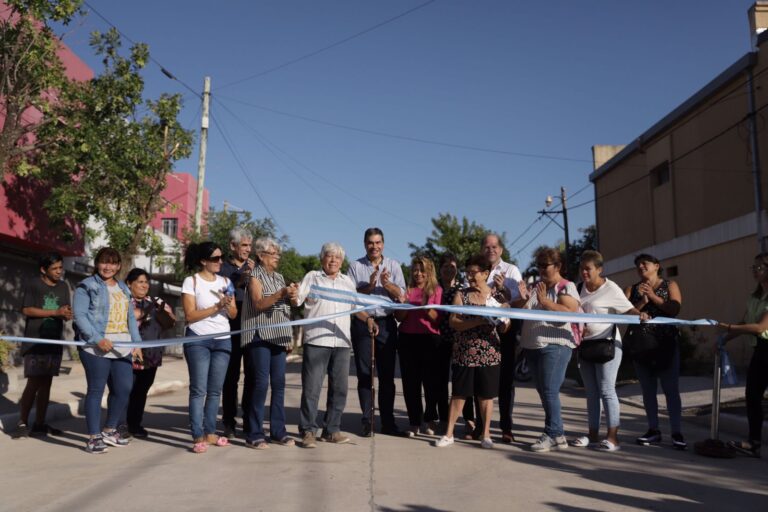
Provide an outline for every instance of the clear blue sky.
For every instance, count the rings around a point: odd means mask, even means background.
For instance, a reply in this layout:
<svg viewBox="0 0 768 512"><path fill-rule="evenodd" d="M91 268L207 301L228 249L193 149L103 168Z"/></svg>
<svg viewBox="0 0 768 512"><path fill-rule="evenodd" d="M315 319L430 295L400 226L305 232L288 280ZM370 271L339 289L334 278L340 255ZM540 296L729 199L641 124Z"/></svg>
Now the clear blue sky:
<svg viewBox="0 0 768 512"><path fill-rule="evenodd" d="M214 3L196 0L130 1L88 0L91 5L129 37L149 44L152 56L184 82L201 92L204 75L212 76L214 122L222 129L291 245L303 253L316 253L324 241L340 241L352 258L363 254L362 233L367 226L380 226L386 234L386 253L403 261L409 258L408 242L423 243L431 228L430 219L442 211L469 218L514 240L535 220L546 196L558 194L561 184L572 194L588 185L593 144L627 144L749 50L747 11L753 0L709 1L684 0L635 2L604 0L534 2L439 0L334 48L250 80L240 80L307 55L422 4L424 0L355 1L235 1ZM268 216L216 126L211 126L206 181L213 207L220 208L225 200L260 217ZM199 129L199 100L150 64L145 72L148 93L185 92L185 110L180 118L187 127ZM87 48L88 32L109 26L93 13L83 23L71 28L64 40L98 73L99 63ZM405 137L556 158L538 158L421 143L333 127L271 112L248 104L327 122ZM571 210L571 239L579 237L578 228L594 223L594 204ZM535 245L562 240L562 230L553 224L516 257L525 265ZM514 255L547 224L541 219L510 250ZM572 207L594 198L591 185L568 202ZM179 164L178 171L197 173L197 148L191 160Z"/></svg>

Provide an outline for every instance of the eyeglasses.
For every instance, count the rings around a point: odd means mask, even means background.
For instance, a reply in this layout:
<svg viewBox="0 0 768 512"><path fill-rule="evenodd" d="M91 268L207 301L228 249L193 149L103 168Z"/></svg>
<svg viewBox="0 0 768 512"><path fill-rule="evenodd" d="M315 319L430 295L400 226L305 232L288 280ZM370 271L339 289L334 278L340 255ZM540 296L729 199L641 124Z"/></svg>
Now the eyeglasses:
<svg viewBox="0 0 768 512"><path fill-rule="evenodd" d="M212 256L205 258L203 258L204 260L209 262L218 263L222 261L222 256L220 255L216 256Z"/></svg>
<svg viewBox="0 0 768 512"><path fill-rule="evenodd" d="M271 256L275 256L279 257L280 255L280 253L279 252L271 251L265 251L262 253L260 254Z"/></svg>
<svg viewBox="0 0 768 512"><path fill-rule="evenodd" d="M753 272L761 272L765 270L767 268L763 265L753 265L750 267Z"/></svg>
<svg viewBox="0 0 768 512"><path fill-rule="evenodd" d="M555 264L550 262L546 263L538 263L537 261L536 266L536 268L542 270L544 270L551 266Z"/></svg>
<svg viewBox="0 0 768 512"><path fill-rule="evenodd" d="M464 271L467 276L472 276L478 273L481 273L485 271L478 269L468 269Z"/></svg>

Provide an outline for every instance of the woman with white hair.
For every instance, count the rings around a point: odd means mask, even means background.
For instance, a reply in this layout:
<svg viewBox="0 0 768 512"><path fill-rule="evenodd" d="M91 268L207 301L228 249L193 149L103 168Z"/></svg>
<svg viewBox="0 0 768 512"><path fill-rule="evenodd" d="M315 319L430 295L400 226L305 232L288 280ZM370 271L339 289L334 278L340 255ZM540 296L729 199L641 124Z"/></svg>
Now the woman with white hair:
<svg viewBox="0 0 768 512"><path fill-rule="evenodd" d="M308 325L304 330L302 376L302 388L299 429L302 435L302 448L316 448L317 410L324 377L328 373L327 409L324 416L322 440L339 444L349 442L349 438L341 432L341 419L346 402L351 343L350 316L344 315ZM326 300L310 296L311 287L315 285L320 287L354 293L357 289L352 279L340 271L345 255L344 249L334 241L323 245L320 254L322 270L308 272L302 280L293 303L297 306L305 304L305 318L313 318L351 311L354 306L350 304ZM367 324L370 335L378 335L378 327L374 319L364 312L359 312L356 317Z"/></svg>
<svg viewBox="0 0 768 512"><path fill-rule="evenodd" d="M258 263L251 274L243 304L242 327L246 332L242 333L241 340L246 370L244 389L244 414L248 419L246 426L246 446L257 449L269 448L263 428L264 410L268 390L271 384L270 413L270 437L272 442L285 446L292 446L296 443L286 432L284 411L286 356L292 342L292 330L290 326L273 327L273 325L290 321L290 301L295 299L298 289L295 283L287 285L282 275L277 272L281 254L281 246L272 238L259 238L253 244Z"/></svg>

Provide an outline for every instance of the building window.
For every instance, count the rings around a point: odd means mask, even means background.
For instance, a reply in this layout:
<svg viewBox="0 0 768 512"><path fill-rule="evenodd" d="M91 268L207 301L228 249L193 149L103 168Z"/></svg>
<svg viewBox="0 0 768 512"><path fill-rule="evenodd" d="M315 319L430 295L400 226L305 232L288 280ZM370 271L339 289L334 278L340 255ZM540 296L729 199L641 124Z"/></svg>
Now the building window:
<svg viewBox="0 0 768 512"><path fill-rule="evenodd" d="M178 226L178 218L163 218L162 221L162 232L166 235L172 238L177 238Z"/></svg>
<svg viewBox="0 0 768 512"><path fill-rule="evenodd" d="M665 162L652 169L650 174L651 174L652 183L654 188L661 186L670 181L670 173L669 164L666 160Z"/></svg>

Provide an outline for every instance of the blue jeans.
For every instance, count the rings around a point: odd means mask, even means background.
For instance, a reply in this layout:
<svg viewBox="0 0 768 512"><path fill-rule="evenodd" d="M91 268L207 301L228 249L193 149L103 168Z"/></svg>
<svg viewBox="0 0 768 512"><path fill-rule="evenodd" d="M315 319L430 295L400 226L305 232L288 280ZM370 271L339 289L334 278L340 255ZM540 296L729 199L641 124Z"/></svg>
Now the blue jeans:
<svg viewBox="0 0 768 512"><path fill-rule="evenodd" d="M588 419L588 426L590 430L599 430L601 415L601 402L605 412L607 428L618 428L620 424L620 404L615 389L615 384L622 357L622 345L620 341L615 341L615 355L612 360L602 364L586 361L579 357L579 370L583 380L586 394Z"/></svg>
<svg viewBox="0 0 768 512"><path fill-rule="evenodd" d="M246 439L251 442L266 439L263 428L265 404L268 390L271 385L270 414L270 435L272 439L279 440L283 439L286 435L284 399L285 395L286 348L262 341L256 333L252 342L246 345L243 350L245 363L247 369L246 374L244 396L248 397L248 401L245 405L244 416L248 417L246 432Z"/></svg>
<svg viewBox="0 0 768 512"><path fill-rule="evenodd" d="M679 378L680 356L679 347L675 347L672 363L662 370L635 362L635 370L641 385L645 410L649 429L659 430L657 392L657 385L659 380L666 398L667 408L672 433L681 433L681 411L682 407L679 389Z"/></svg>
<svg viewBox="0 0 768 512"><path fill-rule="evenodd" d="M550 344L540 349L526 350L526 355L537 390L545 412L545 433L552 438L564 435L559 392L565 378L566 369L572 354L572 349L564 345Z"/></svg>
<svg viewBox="0 0 768 512"><path fill-rule="evenodd" d="M89 435L95 435L101 433L101 402L107 382L110 381L110 391L105 429L114 429L125 414L133 382L133 374L131 357L115 359L93 355L82 350L78 350L81 361L85 371L87 383L87 392L85 400L85 415Z"/></svg>
<svg viewBox="0 0 768 512"><path fill-rule="evenodd" d="M340 431L343 411L345 407L347 395L350 354L350 348L333 348L310 345L304 345L303 350L302 379L302 388L299 429L301 433L310 432L316 433L318 429L317 418L318 404L324 378L327 372L329 378L325 413L323 423L324 433L331 434Z"/></svg>
<svg viewBox="0 0 768 512"><path fill-rule="evenodd" d="M231 346L231 339L219 340L210 338L184 344L184 353L190 377L189 391L189 409L190 423L193 439L197 440L208 434L214 434L216 430L216 420L224 381L229 361ZM193 337L197 334L187 327L186 334Z"/></svg>

